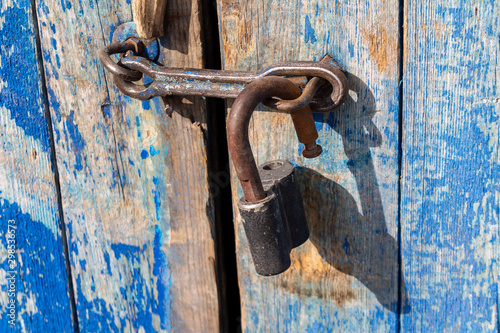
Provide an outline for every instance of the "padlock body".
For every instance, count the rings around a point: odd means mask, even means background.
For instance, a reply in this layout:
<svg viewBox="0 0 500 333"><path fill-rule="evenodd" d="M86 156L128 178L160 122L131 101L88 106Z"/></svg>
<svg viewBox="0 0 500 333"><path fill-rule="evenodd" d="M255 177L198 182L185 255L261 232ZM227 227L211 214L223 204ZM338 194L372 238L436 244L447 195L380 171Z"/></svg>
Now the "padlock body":
<svg viewBox="0 0 500 333"><path fill-rule="evenodd" d="M276 194L271 191L266 191L267 197L261 201L249 203L243 198L240 199L238 206L244 228L248 241L255 268L258 274L266 276L275 275L283 272L289 268L290 264L290 255L291 246L290 237L281 211L280 202Z"/></svg>
<svg viewBox="0 0 500 333"><path fill-rule="evenodd" d="M307 226L303 204L299 189L296 183L293 164L285 160L277 160L265 163L258 168L267 197L261 201L250 203L241 197L238 205L254 263L257 273L265 276L278 274L286 270L290 265L290 250L304 243L309 238L309 231Z"/></svg>
<svg viewBox="0 0 500 333"><path fill-rule="evenodd" d="M295 176L294 166L288 160L274 160L260 165L258 169L265 190L272 190L278 197L280 201L280 206L285 216L291 239L292 248L299 246L305 242L309 236L309 230L307 225L303 203L299 188Z"/></svg>

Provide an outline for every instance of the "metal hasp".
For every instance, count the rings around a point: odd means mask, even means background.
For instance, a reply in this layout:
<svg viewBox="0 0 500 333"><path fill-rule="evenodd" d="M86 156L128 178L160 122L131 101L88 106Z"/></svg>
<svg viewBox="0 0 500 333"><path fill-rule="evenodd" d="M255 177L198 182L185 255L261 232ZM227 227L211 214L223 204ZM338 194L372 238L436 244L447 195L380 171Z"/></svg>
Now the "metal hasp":
<svg viewBox="0 0 500 333"><path fill-rule="evenodd" d="M257 168L250 145L248 134L249 122L253 112L259 103L270 97L291 100L300 96L301 92L299 88L287 79L275 77L265 77L251 83L242 91L234 103L228 116L227 125L228 146L235 170L240 181L244 195L238 203L239 210L248 240L255 267L258 274L267 276L279 274L290 267L290 253L292 248L300 245L307 240L309 235L301 195L295 182L294 169L290 162L282 160L268 162ZM291 113L292 119L299 139L306 147L302 152L305 157L312 158L320 155L322 151L320 146L315 143L318 135L310 107L306 107Z"/></svg>
<svg viewBox="0 0 500 333"><path fill-rule="evenodd" d="M277 64L261 71L239 71L184 68L174 68L162 66L152 61L141 52L147 49L144 43L153 41L143 41L136 37L131 37L123 42L116 42L104 48L100 52L99 57L105 68L113 74L114 81L120 91L131 97L143 100L147 100L157 96L168 96L172 95L187 96L198 96L222 98L236 98L249 83L264 77L286 77L304 90L294 100L280 100L272 96L262 102L271 109L289 112L297 110L307 105L315 112L329 112L342 104L347 95L347 81L343 70L335 60L327 55L320 61L296 61ZM145 75L153 81L143 85L136 83ZM117 63L110 57L115 54L120 54L120 59Z"/></svg>
<svg viewBox="0 0 500 333"><path fill-rule="evenodd" d="M305 242L309 235L302 199L295 180L294 169L290 162L283 160L271 161L257 168L250 145L248 133L250 119L255 108L261 103L275 110L290 113L299 141L304 144L303 157L312 158L321 155L322 149L316 142L318 135L312 112L329 112L342 104L347 96L347 80L342 69L330 56L326 56L320 61L289 62L272 66L265 70L250 72L202 69L172 68L161 66L141 54L148 48L139 38L132 37L122 42L114 43L100 51L101 62L110 71L119 90L131 97L146 100L156 96L182 95L227 98L236 98L227 120L227 134L229 151L244 194L238 205L257 273L266 276L275 275L285 271L290 265L290 251ZM153 81L143 85L136 83L145 75ZM114 54L122 54L118 64L110 58Z"/></svg>

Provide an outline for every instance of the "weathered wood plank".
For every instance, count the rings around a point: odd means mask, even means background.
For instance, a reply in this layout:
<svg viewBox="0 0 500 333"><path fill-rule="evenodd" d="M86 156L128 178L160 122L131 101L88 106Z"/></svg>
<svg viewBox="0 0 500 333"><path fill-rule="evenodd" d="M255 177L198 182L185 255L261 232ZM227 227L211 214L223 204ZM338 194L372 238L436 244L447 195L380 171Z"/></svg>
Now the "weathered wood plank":
<svg viewBox="0 0 500 333"><path fill-rule="evenodd" d="M204 117L200 100L171 101L171 107L190 117L183 117L176 113L169 118L158 101L146 102L131 100L117 91L110 76L105 73L97 58L100 48L110 43L113 30L119 23L131 21L131 8L127 1L81 1L71 0L60 2L37 0L44 60L61 182L62 199L67 230L80 330L94 332L122 331L129 332L175 331L186 332L216 331L218 327L218 303L214 263L214 246L207 179ZM166 29L176 30L174 36L162 41L162 47L172 50L165 53L165 64L198 67L202 65L200 38L200 13L197 1L171 1L169 11L177 14L167 24Z"/></svg>
<svg viewBox="0 0 500 333"><path fill-rule="evenodd" d="M139 37L143 38L162 37L164 34L164 22L167 4L167 0L157 0L153 1L149 0L133 0L132 4L133 18Z"/></svg>
<svg viewBox="0 0 500 333"><path fill-rule="evenodd" d="M427 1L405 1L405 48L404 103L403 116L404 122L402 174L402 244L404 276L407 280L411 304L411 312L402 318L402 331L419 332L499 332L499 248L500 164L499 151L500 109L498 83L500 79L500 62L499 31L500 3L496 1Z"/></svg>
<svg viewBox="0 0 500 333"><path fill-rule="evenodd" d="M68 281L64 257L60 215L58 206L53 163L42 88L43 80L38 64L31 1L13 0L0 2L0 91L0 287L0 331L47 332L73 332ZM9 262L9 246L16 248L13 261ZM11 300L15 302L13 317L10 316ZM10 229L15 237L7 238Z"/></svg>
<svg viewBox="0 0 500 333"><path fill-rule="evenodd" d="M311 233L310 240L293 253L291 269L279 276L267 278L256 275L240 221L236 215L243 330L247 332L321 332L334 330L367 332L396 330L398 322L398 222L398 19L398 1L334 1L318 0L287 2L273 1L222 1L218 2L223 46L223 58L226 69L258 69L279 61L292 60L319 60L326 52L336 58L348 70L351 95L344 108L329 114L315 116L324 153L319 159L303 160L289 116L264 112L255 112L250 128L251 143L258 163L284 157L303 167L298 170ZM233 177L234 199L242 195L237 178Z"/></svg>

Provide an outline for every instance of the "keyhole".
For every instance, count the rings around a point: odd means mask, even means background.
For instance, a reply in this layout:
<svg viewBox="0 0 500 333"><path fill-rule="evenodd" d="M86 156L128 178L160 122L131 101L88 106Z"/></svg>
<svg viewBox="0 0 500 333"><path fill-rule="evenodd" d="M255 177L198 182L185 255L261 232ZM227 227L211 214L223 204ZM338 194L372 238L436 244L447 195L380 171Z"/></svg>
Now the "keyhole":
<svg viewBox="0 0 500 333"><path fill-rule="evenodd" d="M270 162L263 166L263 169L266 170L274 170L278 169L283 166L283 162L277 161L272 161L274 162Z"/></svg>

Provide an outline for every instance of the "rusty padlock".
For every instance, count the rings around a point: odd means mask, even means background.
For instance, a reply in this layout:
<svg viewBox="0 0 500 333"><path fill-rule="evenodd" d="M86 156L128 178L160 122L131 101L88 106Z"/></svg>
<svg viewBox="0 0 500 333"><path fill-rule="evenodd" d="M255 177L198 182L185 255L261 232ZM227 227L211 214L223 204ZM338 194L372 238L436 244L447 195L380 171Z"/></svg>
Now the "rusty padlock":
<svg viewBox="0 0 500 333"><path fill-rule="evenodd" d="M235 101L228 116L227 127L228 144L231 157L245 197L239 199L238 206L251 252L255 268L258 274L266 276L275 275L283 272L288 269L291 263L290 258L291 249L304 243L308 239L309 234L301 196L295 180L293 164L285 160L278 160L267 162L257 168L250 145L248 135L248 128L251 115L258 104L271 97L289 100L293 100L301 95L300 89L290 81L284 78L276 77L264 77L251 83L243 90ZM319 156L323 150L316 143L318 136L314 120L310 108L306 107L291 114L299 141L306 145L302 155L309 158Z"/></svg>

